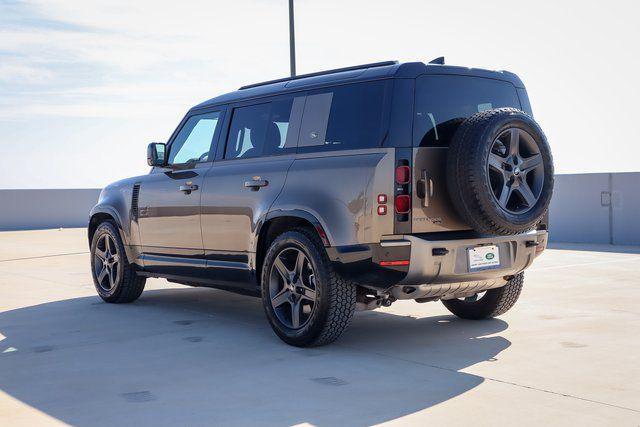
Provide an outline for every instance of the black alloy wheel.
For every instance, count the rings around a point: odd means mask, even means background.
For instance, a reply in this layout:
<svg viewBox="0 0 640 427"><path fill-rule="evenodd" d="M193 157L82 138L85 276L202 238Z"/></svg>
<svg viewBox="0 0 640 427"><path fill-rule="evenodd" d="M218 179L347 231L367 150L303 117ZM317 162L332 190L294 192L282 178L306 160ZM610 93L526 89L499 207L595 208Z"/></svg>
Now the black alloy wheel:
<svg viewBox="0 0 640 427"><path fill-rule="evenodd" d="M316 306L317 296L314 270L309 260L302 250L294 247L288 247L281 251L276 257L271 269L269 280L269 289L271 304L278 319L286 327L296 330L305 326L310 319Z"/></svg>
<svg viewBox="0 0 640 427"><path fill-rule="evenodd" d="M111 292L119 282L121 277L120 260L120 256L117 249L117 246L112 236L105 233L100 236L97 242L94 252L94 269L97 285L106 292Z"/></svg>
<svg viewBox="0 0 640 427"><path fill-rule="evenodd" d="M487 176L493 195L501 208L510 213L519 214L528 212L535 206L540 197L544 182L544 164L538 145L535 140L527 131L517 128L508 128L503 131L494 141L487 159L488 172Z"/></svg>

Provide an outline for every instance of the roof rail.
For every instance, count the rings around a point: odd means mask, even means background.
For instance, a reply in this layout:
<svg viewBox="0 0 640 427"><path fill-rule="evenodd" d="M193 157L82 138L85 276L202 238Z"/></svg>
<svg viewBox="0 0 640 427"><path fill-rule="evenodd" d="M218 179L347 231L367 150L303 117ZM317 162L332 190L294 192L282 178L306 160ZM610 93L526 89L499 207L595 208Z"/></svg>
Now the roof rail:
<svg viewBox="0 0 640 427"><path fill-rule="evenodd" d="M336 73L340 72L351 71L361 69L394 65L398 64L398 61L382 61L384 62L379 62L347 67L323 71L300 75L257 83L243 86L238 89L241 90L271 84L299 79L324 75Z"/></svg>

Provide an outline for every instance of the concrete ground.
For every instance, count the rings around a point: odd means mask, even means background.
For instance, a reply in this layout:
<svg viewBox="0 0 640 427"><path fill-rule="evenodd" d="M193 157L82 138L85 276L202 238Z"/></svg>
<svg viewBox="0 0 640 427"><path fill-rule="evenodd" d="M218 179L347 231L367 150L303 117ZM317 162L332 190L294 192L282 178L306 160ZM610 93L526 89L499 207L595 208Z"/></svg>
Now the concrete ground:
<svg viewBox="0 0 640 427"><path fill-rule="evenodd" d="M526 274L526 285L517 306L501 318L487 321L464 321L451 316L440 303L396 302L391 308L357 314L350 329L333 345L315 349L298 349L281 343L270 330L258 299L207 289L188 288L153 279L147 282L147 290L137 302L127 305L106 305L95 294L90 276L85 230L74 229L0 233L0 425L30 425L64 423L78 425L339 425L402 424L493 425L497 424L544 425L640 425L640 250L636 248L566 246L546 251Z"/></svg>

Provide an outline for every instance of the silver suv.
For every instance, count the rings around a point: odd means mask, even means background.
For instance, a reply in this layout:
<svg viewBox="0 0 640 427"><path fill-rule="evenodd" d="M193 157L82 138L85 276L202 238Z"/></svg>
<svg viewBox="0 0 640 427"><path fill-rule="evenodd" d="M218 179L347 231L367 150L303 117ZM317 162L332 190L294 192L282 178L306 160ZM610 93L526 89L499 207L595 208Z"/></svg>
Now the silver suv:
<svg viewBox="0 0 640 427"><path fill-rule="evenodd" d="M448 66L441 64L382 62L249 85L197 105L188 112L167 143L150 143L147 156L151 171L146 175L122 180L105 187L91 213L88 229L93 279L100 298L111 303L131 302L141 295L147 277L162 277L177 283L218 288L261 297L268 321L279 338L295 346L321 345L334 341L348 327L355 310L374 309L404 298L422 302L441 300L452 313L463 318L480 319L501 315L515 304L523 285L523 272L547 246L546 214L553 187L553 164L546 138L533 118L524 84L513 73Z"/></svg>

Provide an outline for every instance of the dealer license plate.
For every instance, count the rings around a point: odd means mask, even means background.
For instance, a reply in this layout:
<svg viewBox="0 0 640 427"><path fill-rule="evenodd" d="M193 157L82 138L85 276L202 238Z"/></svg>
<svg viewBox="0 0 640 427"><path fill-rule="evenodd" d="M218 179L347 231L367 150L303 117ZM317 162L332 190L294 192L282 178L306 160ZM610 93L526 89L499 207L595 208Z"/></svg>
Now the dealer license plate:
<svg viewBox="0 0 640 427"><path fill-rule="evenodd" d="M495 268L500 266L499 248L495 245L488 245L468 249L469 269L473 271Z"/></svg>

